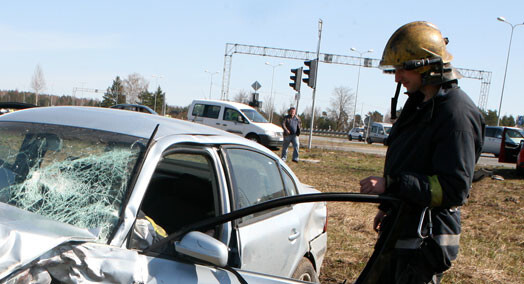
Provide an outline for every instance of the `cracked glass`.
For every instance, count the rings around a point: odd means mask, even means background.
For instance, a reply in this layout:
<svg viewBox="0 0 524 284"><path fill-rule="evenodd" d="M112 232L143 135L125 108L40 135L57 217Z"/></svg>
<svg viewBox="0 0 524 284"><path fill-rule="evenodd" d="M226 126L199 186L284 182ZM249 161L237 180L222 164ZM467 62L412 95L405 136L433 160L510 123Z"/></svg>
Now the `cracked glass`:
<svg viewBox="0 0 524 284"><path fill-rule="evenodd" d="M133 172L138 159L147 144L145 139L121 134L66 126L33 123L1 122L0 127L0 201L48 218L98 233L98 242L107 242L108 238L118 221Z"/></svg>

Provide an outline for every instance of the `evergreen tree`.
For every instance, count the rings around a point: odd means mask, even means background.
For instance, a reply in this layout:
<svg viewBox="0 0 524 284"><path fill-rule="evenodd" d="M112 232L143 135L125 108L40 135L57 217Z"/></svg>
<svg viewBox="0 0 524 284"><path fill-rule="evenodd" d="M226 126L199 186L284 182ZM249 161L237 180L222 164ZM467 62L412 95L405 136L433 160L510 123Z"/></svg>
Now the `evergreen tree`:
<svg viewBox="0 0 524 284"><path fill-rule="evenodd" d="M372 112L368 112L364 120L365 128L370 123L369 119L371 116L371 122L383 122L384 117L383 116L380 112L376 111Z"/></svg>
<svg viewBox="0 0 524 284"><path fill-rule="evenodd" d="M496 110L487 110L487 111L479 109L484 118L486 125L492 126L496 126L497 124L498 117L497 112Z"/></svg>
<svg viewBox="0 0 524 284"><path fill-rule="evenodd" d="M138 96L138 102L142 105L144 105L149 107L152 109L154 109L154 98L153 93L152 93L147 90L143 90Z"/></svg>
<svg viewBox="0 0 524 284"><path fill-rule="evenodd" d="M103 95L103 100L100 106L107 107L117 104L121 104L126 102L125 96L123 92L124 89L122 81L118 75L113 82L112 87L108 87L107 92Z"/></svg>
<svg viewBox="0 0 524 284"><path fill-rule="evenodd" d="M508 115L504 115L501 119L500 125L503 126L508 126L512 127L516 125L515 119L514 119L513 115L507 116Z"/></svg>
<svg viewBox="0 0 524 284"><path fill-rule="evenodd" d="M165 95L165 91L164 93L159 85L155 93L152 94L153 103L152 105L156 107L153 108L153 109L160 114L164 114L162 110L164 105ZM156 101L156 105L155 105L155 101Z"/></svg>

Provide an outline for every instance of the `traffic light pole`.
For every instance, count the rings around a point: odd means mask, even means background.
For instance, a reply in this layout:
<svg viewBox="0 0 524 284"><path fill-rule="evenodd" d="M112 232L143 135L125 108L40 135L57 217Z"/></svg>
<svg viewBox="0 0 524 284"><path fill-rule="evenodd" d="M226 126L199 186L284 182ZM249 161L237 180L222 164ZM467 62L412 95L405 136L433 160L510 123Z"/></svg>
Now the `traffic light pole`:
<svg viewBox="0 0 524 284"><path fill-rule="evenodd" d="M298 116L299 103L301 94L300 95L300 91L298 92L297 92L295 96L296 96L296 112Z"/></svg>
<svg viewBox="0 0 524 284"><path fill-rule="evenodd" d="M318 40L316 58L317 61L314 79L314 86L312 94L312 107L311 120L309 138L308 145L308 149L310 150L312 146L312 136L314 123L315 111L315 103L316 87L316 83L318 75L319 56L320 52L321 35L322 31L322 21L323 20L319 19L318 26Z"/></svg>

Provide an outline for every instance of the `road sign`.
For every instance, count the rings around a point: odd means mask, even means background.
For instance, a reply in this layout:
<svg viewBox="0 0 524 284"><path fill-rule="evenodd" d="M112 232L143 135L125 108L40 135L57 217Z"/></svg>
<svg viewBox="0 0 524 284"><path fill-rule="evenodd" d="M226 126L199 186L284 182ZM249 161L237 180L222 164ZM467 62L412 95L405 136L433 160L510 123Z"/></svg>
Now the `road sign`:
<svg viewBox="0 0 524 284"><path fill-rule="evenodd" d="M261 84L257 81L256 81L250 86L256 91L261 88Z"/></svg>

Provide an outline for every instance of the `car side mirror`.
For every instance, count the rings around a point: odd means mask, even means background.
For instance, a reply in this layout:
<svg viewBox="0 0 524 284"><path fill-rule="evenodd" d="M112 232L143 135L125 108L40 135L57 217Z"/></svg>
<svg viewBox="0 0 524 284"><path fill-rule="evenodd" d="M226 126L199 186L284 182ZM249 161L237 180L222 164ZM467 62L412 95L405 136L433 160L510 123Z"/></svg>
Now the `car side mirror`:
<svg viewBox="0 0 524 284"><path fill-rule="evenodd" d="M175 242L174 246L177 252L191 257L200 260L208 262L220 267L226 266L228 261L228 249L225 244L210 236L201 232L193 231L187 234L179 241Z"/></svg>

